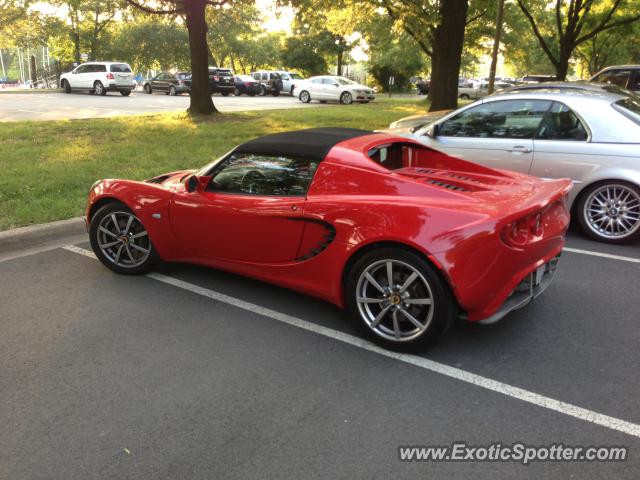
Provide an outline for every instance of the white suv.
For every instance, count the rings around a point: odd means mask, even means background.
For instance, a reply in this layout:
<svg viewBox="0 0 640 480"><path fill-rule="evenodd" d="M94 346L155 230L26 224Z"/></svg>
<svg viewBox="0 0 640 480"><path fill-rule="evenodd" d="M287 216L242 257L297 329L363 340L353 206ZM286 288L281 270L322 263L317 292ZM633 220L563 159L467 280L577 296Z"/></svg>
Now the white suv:
<svg viewBox="0 0 640 480"><path fill-rule="evenodd" d="M136 85L132 71L129 65L125 63L113 62L88 62L80 65L70 72L62 74L60 78L60 86L64 89L65 93L71 93L72 90L87 90L97 95L103 96L109 91L118 91L124 96L128 96L132 90Z"/></svg>

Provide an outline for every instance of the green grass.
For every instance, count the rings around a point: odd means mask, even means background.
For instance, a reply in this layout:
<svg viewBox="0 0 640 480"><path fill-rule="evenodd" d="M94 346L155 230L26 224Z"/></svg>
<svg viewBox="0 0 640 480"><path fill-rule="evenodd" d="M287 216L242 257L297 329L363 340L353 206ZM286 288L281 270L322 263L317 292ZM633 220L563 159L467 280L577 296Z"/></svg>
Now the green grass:
<svg viewBox="0 0 640 480"><path fill-rule="evenodd" d="M83 215L88 189L95 180L103 178L120 178L143 179L172 170L200 167L238 144L252 138L274 132L322 126L337 126L369 129L384 128L391 122L402 117L426 111L427 105L424 100L381 98L372 104L319 108L280 110L218 115L205 119L194 119L184 114L170 114L70 121L0 123L0 230Z"/></svg>

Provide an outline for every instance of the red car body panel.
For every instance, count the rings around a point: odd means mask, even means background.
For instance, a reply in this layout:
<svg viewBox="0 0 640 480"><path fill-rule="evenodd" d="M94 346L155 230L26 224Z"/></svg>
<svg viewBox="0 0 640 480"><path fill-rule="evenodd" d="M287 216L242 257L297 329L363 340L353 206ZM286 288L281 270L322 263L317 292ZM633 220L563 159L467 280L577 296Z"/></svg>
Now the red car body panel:
<svg viewBox="0 0 640 480"><path fill-rule="evenodd" d="M103 202L115 199L127 205L144 224L159 256L165 260L200 264L252 277L318 297L343 307L343 276L352 256L362 249L383 243L401 244L426 256L440 270L470 322L485 319L497 311L517 285L534 270L561 253L569 220L566 198L572 183L568 180L545 180L521 174L494 170L429 149L413 141L387 134L370 134L343 141L332 147L316 171L306 196L286 197L221 193L204 190L210 177L200 177L198 190L189 193L183 182L193 171L175 172L153 179L154 183L120 180L104 180L95 184L90 193L87 208L87 221ZM389 170L369 157L368 152L379 146L398 143L407 146L403 150L404 168ZM526 242L517 243L525 231Z"/></svg>

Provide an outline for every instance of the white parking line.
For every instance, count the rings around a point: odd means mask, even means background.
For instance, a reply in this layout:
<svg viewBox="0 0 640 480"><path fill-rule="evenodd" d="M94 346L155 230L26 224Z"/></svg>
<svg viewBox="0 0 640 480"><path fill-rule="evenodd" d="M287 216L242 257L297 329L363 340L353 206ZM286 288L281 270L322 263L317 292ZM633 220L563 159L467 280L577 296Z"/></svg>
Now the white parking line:
<svg viewBox="0 0 640 480"><path fill-rule="evenodd" d="M640 259L636 258L616 255L598 252L579 249L565 247L563 250L564 251L580 254L605 258L630 262L633 263L640 263Z"/></svg>
<svg viewBox="0 0 640 480"><path fill-rule="evenodd" d="M390 351L376 346L361 338L312 323L290 315L279 312L159 273L148 273L147 277L232 306L294 326L390 358L434 372L495 392L544 408L610 429L619 431L640 438L640 425L593 411L532 392L460 369L417 356ZM68 251L96 259L95 255L90 251L73 245L62 247Z"/></svg>

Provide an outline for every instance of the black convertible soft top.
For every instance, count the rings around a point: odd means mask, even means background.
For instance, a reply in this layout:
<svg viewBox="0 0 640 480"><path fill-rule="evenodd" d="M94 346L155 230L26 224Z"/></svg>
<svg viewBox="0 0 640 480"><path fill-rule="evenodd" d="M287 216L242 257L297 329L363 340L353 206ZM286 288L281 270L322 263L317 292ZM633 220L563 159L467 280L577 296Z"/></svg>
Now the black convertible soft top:
<svg viewBox="0 0 640 480"><path fill-rule="evenodd" d="M323 160L333 146L345 140L375 133L371 131L349 128L313 128L279 133L260 137L243 144L236 148L235 152L242 153L252 153L270 155L279 155L305 158L319 161Z"/></svg>

